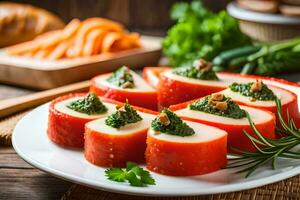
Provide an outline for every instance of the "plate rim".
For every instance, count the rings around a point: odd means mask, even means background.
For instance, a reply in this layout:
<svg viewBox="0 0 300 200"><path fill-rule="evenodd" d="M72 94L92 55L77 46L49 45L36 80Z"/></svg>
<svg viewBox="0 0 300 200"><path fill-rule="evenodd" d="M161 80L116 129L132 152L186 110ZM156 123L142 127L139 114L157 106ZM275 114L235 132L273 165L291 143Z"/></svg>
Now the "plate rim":
<svg viewBox="0 0 300 200"><path fill-rule="evenodd" d="M253 22L270 24L285 25L299 25L300 23L300 19L296 17L293 17L276 14L264 13L257 12L245 9L238 6L236 2L230 2L227 6L227 11L231 16L240 20L243 20Z"/></svg>
<svg viewBox="0 0 300 200"><path fill-rule="evenodd" d="M214 186L210 188L205 188L205 190L195 190L195 188L187 189L189 188L184 188L180 191L178 190L174 191L162 190L158 193L156 189L151 190L151 186L147 187L133 187L122 184L114 183L113 182L108 184L91 180L88 180L57 170L47 166L32 158L21 150L16 143L16 137L18 137L18 131L23 125L25 119L30 118L33 113L37 112L41 109L47 109L43 107L49 106L49 102L39 106L28 113L18 122L13 132L12 139L12 143L13 147L18 155L24 160L31 165L38 169L48 173L56 177L75 183L87 186L92 188L99 189L105 191L138 196L159 196L163 197L170 196L186 196L207 195L240 191L259 187L287 179L296 175L300 174L300 165L292 169L273 175L269 176L259 179L252 180L242 184L240 183L235 183L229 186L225 185L218 186Z"/></svg>

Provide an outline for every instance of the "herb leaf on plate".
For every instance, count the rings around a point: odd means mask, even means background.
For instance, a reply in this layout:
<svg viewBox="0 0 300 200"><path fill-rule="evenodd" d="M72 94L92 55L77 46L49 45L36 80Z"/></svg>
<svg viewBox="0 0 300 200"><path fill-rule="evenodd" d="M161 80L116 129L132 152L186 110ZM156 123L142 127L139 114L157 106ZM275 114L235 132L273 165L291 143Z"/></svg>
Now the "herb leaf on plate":
<svg viewBox="0 0 300 200"><path fill-rule="evenodd" d="M105 171L105 173L108 179L113 181L120 182L125 182L127 181L130 185L131 186L141 187L149 185L155 185L155 180L154 180L149 172L140 167L136 164L132 162L127 162L127 164L126 168L110 168Z"/></svg>

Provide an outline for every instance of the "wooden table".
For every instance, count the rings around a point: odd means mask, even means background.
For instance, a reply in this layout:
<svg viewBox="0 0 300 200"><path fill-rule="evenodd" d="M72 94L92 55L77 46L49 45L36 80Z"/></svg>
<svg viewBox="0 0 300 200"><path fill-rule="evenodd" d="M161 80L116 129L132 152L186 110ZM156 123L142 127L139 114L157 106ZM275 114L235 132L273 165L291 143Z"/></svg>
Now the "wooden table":
<svg viewBox="0 0 300 200"><path fill-rule="evenodd" d="M71 183L54 177L33 167L25 162L17 155L12 147L0 147L0 200L16 200L20 199L25 200L58 200L68 189L71 185ZM35 92L31 90L18 88L4 85L0 85L0 99L5 99L23 95L27 94Z"/></svg>
<svg viewBox="0 0 300 200"><path fill-rule="evenodd" d="M15 200L19 199L26 200L58 200L68 189L72 184L68 182L54 177L31 166L24 161L17 155L12 147L0 147L0 200Z"/></svg>

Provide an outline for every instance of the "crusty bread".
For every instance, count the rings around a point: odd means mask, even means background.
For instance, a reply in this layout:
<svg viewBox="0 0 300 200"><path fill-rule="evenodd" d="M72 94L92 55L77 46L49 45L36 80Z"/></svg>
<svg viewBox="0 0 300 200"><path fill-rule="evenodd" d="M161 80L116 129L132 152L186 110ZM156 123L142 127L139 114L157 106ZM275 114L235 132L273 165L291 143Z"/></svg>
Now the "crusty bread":
<svg viewBox="0 0 300 200"><path fill-rule="evenodd" d="M281 0L281 2L287 4L292 5L296 5L300 6L300 0Z"/></svg>
<svg viewBox="0 0 300 200"><path fill-rule="evenodd" d="M60 18L53 14L43 9L32 6L27 4L23 4L8 2L0 2L0 47L8 46L33 39L33 38L42 33L52 30L59 29L64 27L64 23Z"/></svg>
<svg viewBox="0 0 300 200"><path fill-rule="evenodd" d="M256 0L237 0L238 5L243 8L246 9L258 12L269 13L276 13L278 9L278 2L276 1L257 0Z"/></svg>
<svg viewBox="0 0 300 200"><path fill-rule="evenodd" d="M299 6L287 5L283 4L279 6L279 9L282 14L289 16L295 16L300 17L300 4Z"/></svg>

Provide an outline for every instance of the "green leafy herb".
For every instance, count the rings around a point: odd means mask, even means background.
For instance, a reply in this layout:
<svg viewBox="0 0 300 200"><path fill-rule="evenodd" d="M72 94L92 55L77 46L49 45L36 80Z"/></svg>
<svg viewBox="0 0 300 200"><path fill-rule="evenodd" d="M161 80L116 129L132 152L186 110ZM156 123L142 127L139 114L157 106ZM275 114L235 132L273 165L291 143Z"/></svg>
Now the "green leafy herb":
<svg viewBox="0 0 300 200"><path fill-rule="evenodd" d="M262 44L251 46L240 47L221 52L216 58L215 56L213 63L218 66L222 66L224 71L229 71L240 72L244 74L254 74L272 76L282 73L295 72L299 72L300 60L300 37L292 39L276 42Z"/></svg>
<svg viewBox="0 0 300 200"><path fill-rule="evenodd" d="M238 22L227 14L226 11L222 11L216 14L208 10L202 5L201 1L193 1L190 3L176 3L171 10L171 18L176 21L176 24L170 28L163 42L163 52L170 60L172 65L176 67L186 65L191 65L194 60L199 58L203 58L207 60L211 60L219 53L224 50L230 49L248 44L251 42L246 36L242 34L238 26Z"/></svg>
<svg viewBox="0 0 300 200"><path fill-rule="evenodd" d="M110 180L118 182L124 182L128 181L131 186L143 187L144 186L151 185L155 185L155 181L152 177L149 172L140 167L136 164L131 162L127 162L127 167L125 168L110 168L105 171L107 178Z"/></svg>
<svg viewBox="0 0 300 200"><path fill-rule="evenodd" d="M174 113L169 110L165 108L164 108L158 116L153 120L151 124L151 128L155 131L166 134L175 135L184 137L185 136L189 136L195 134L194 130L190 127Z"/></svg>
<svg viewBox="0 0 300 200"><path fill-rule="evenodd" d="M89 93L88 95L83 98L77 100L72 102L65 106L68 107L68 108L78 112L88 114L88 115L99 114L107 112L108 109L105 106L101 101L98 96L94 93Z"/></svg>
<svg viewBox="0 0 300 200"><path fill-rule="evenodd" d="M226 102L227 106L227 109L225 110L221 110L216 108L214 102L213 104L213 100L211 100L212 96L207 96L189 105L189 107L191 110L195 110L204 112L220 116L236 119L240 119L246 117L246 113L245 110L241 109L238 105L229 98L224 96L222 100L220 101Z"/></svg>
<svg viewBox="0 0 300 200"><path fill-rule="evenodd" d="M216 74L212 69L212 65L201 59L200 61L196 60L196 62L201 62L201 65L192 66L184 67L177 68L173 70L173 73L178 75L190 78L201 80L218 80L218 78Z"/></svg>
<svg viewBox="0 0 300 200"><path fill-rule="evenodd" d="M127 102L126 102L124 106L120 107L117 107L117 111L114 112L114 113L107 117L106 121L105 119L105 124L114 128L119 128L126 125L127 124L135 123L142 120L142 118L132 106Z"/></svg>
<svg viewBox="0 0 300 200"><path fill-rule="evenodd" d="M245 134L253 144L257 151L255 152L248 152L233 148L231 149L240 154L235 154L235 157L230 159L230 163L228 164L227 168L239 168L238 173L242 173L246 172L246 177L250 176L251 174L261 166L270 162L274 170L276 167L276 162L277 158L283 158L300 159L300 152L293 148L300 144L300 131L295 125L294 121L289 117L287 124L284 120L282 114L282 109L280 100L276 98L275 100L277 109L277 114L280 124L282 128L277 127L277 131L283 134L285 136L278 139L269 139L263 136L257 129L254 123L251 119L248 113L247 114L248 120L252 129L256 135L257 138L244 131ZM287 113L288 116L290 115Z"/></svg>
<svg viewBox="0 0 300 200"><path fill-rule="evenodd" d="M237 92L243 95L244 96L255 98L255 99L263 101L272 101L276 99L276 95L273 92L273 91L268 88L268 86L261 82L262 86L260 90L255 92L251 91L251 88L255 82L249 82L251 83L242 84L234 83L229 86L230 90L234 92Z"/></svg>
<svg viewBox="0 0 300 200"><path fill-rule="evenodd" d="M106 81L118 87L125 88L134 88L135 86L135 84L131 73L130 72L129 68L125 66L123 66L113 73Z"/></svg>

